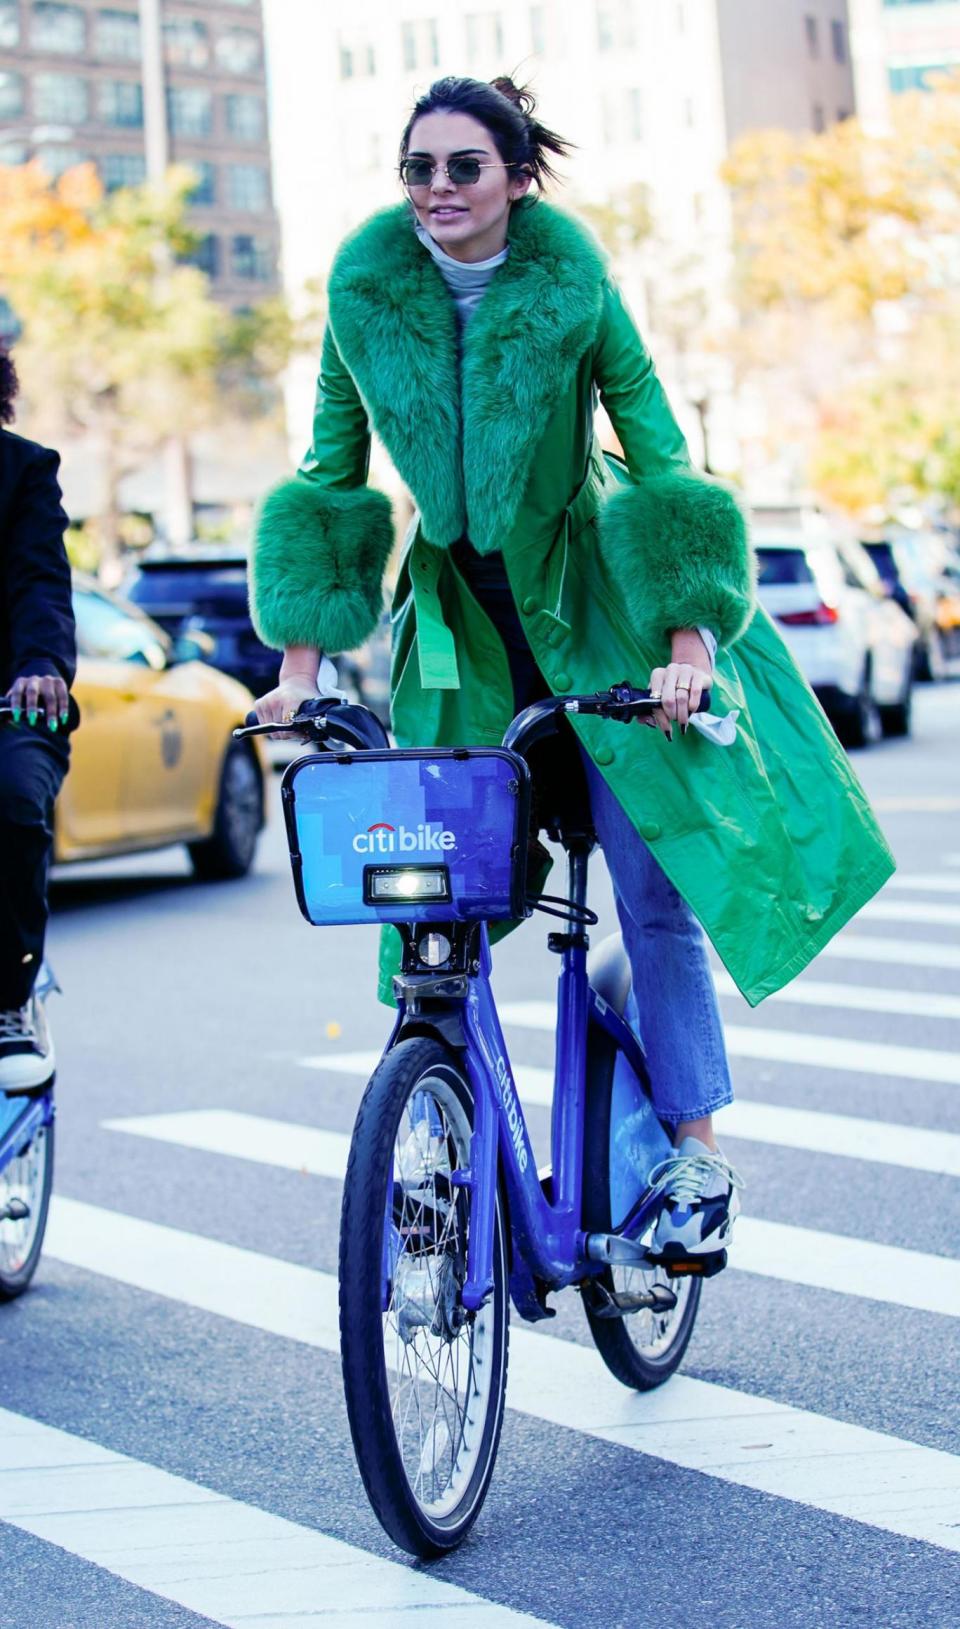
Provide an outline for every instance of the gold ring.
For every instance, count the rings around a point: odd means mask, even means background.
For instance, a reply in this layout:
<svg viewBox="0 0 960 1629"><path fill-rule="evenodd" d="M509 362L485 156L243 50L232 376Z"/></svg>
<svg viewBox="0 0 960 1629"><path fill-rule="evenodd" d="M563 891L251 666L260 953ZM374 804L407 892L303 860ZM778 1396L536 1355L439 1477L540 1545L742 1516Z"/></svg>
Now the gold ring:
<svg viewBox="0 0 960 1629"><path fill-rule="evenodd" d="M655 702L659 702L661 699L661 693L651 693L650 699Z"/></svg>
<svg viewBox="0 0 960 1629"><path fill-rule="evenodd" d="M675 691L679 691L690 692L691 687L687 685L679 685L678 683L675 687Z"/></svg>
<svg viewBox="0 0 960 1629"><path fill-rule="evenodd" d="M282 720L283 723L288 724L292 722L296 716L297 710L296 706L285 710Z"/></svg>

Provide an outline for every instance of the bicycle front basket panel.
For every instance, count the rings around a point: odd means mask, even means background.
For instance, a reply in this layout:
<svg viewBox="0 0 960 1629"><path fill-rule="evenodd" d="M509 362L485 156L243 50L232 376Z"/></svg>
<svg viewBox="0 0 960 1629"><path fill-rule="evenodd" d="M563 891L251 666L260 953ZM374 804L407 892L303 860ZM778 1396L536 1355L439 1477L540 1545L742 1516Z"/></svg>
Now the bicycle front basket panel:
<svg viewBox="0 0 960 1629"><path fill-rule="evenodd" d="M515 919L528 914L524 900L529 809L529 774L524 760L502 749L358 751L350 754L321 753L296 760L283 775L282 796L297 898L306 920L318 926L378 921L391 923Z"/></svg>

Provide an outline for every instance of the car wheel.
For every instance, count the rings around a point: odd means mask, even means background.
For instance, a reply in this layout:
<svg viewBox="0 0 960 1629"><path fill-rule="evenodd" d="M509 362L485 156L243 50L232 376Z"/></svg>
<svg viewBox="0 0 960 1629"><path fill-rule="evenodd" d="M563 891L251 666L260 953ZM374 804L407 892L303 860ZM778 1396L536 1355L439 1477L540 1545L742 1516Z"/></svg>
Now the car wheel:
<svg viewBox="0 0 960 1629"><path fill-rule="evenodd" d="M859 691L837 723L837 733L845 746L854 748L868 746L878 741L883 733L880 711L872 695L870 665L869 660L865 667Z"/></svg>
<svg viewBox="0 0 960 1629"><path fill-rule="evenodd" d="M911 733L913 688L912 673L908 671L903 695L901 701L895 704L879 708L883 734L887 737L906 737Z"/></svg>
<svg viewBox="0 0 960 1629"><path fill-rule="evenodd" d="M918 639L915 646L914 677L920 682L934 682L944 677L945 664L938 630L934 628L926 636Z"/></svg>
<svg viewBox="0 0 960 1629"><path fill-rule="evenodd" d="M195 876L203 880L225 880L245 875L252 864L262 823L263 788L259 766L249 747L239 743L230 745L224 760L213 832L208 839L187 845Z"/></svg>

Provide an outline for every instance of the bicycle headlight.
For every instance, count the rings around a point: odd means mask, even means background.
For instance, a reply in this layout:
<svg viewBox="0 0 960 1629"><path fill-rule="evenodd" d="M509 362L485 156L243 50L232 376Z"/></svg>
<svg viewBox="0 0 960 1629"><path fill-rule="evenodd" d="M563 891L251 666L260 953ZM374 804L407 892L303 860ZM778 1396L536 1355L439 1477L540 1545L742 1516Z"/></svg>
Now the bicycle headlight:
<svg viewBox="0 0 960 1629"><path fill-rule="evenodd" d="M446 866L417 867L406 865L369 867L364 868L364 900L370 904L406 901L414 903L449 900L451 896L448 870Z"/></svg>

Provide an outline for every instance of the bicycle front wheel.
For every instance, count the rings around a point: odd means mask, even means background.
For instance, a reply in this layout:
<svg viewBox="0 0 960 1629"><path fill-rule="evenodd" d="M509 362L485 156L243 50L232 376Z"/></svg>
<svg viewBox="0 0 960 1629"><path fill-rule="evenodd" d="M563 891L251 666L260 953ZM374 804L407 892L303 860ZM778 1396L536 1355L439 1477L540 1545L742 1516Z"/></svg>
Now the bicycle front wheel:
<svg viewBox="0 0 960 1629"><path fill-rule="evenodd" d="M366 1088L353 1134L342 1205L340 1252L340 1312L342 1364L348 1416L358 1464L370 1502L381 1524L398 1545L420 1557L436 1556L458 1545L481 1510L493 1470L502 1426L508 1354L508 1278L504 1216L499 1192L497 1196L492 1291L480 1311L467 1312L461 1300L471 1222L471 1189L452 1185L452 1172L469 1168L473 1115L472 1092L455 1055L436 1039L403 1040L386 1055Z"/></svg>
<svg viewBox="0 0 960 1629"><path fill-rule="evenodd" d="M51 1123L36 1130L30 1139L0 1171L0 1216L7 1218L0 1221L0 1301L10 1300L21 1294L28 1286L35 1272L41 1253L52 1187L54 1150L54 1129ZM3 1097L0 1093L0 1124L4 1109L16 1108L17 1100Z"/></svg>

